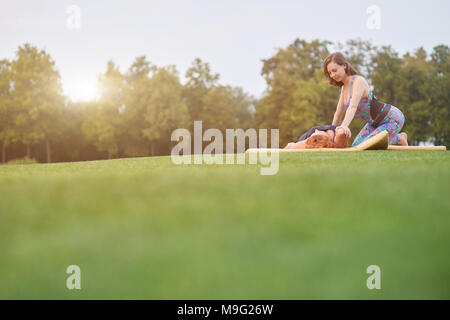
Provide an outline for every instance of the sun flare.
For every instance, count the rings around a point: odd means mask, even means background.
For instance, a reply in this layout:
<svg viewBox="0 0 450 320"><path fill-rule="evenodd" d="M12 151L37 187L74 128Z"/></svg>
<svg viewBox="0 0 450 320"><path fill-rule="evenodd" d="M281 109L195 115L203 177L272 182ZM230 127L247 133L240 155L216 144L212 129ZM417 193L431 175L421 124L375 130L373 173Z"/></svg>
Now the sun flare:
<svg viewBox="0 0 450 320"><path fill-rule="evenodd" d="M74 102L87 101L92 101L98 99L99 94L98 93L97 79L90 80L82 78L78 78L74 77L75 78L70 78L66 81L63 82L64 93Z"/></svg>

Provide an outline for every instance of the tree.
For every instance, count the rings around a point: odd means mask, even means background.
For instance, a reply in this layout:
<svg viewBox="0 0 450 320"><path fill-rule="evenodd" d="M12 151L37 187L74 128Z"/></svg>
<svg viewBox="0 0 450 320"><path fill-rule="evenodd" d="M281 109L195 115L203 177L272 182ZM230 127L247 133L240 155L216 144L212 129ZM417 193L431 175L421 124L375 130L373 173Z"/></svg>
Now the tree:
<svg viewBox="0 0 450 320"><path fill-rule="evenodd" d="M6 163L6 149L12 141L15 134L14 131L14 126L12 122L13 114L12 115L13 110L11 108L11 98L10 94L11 84L11 63L7 60L0 60L0 140L2 143L2 163Z"/></svg>
<svg viewBox="0 0 450 320"><path fill-rule="evenodd" d="M202 120L205 115L204 111L203 102L204 97L211 88L218 85L219 74L215 73L211 73L210 67L208 63L204 63L200 58L196 58L193 62L192 66L187 70L186 74L187 82L184 87L183 95L187 105L191 120Z"/></svg>
<svg viewBox="0 0 450 320"><path fill-rule="evenodd" d="M432 69L430 64L427 60L427 52L422 48L418 48L413 56L407 52L403 57L401 67L398 74L399 79L395 86L397 106L404 113L406 120L406 125L405 130L408 134L408 140L413 144L417 144L422 141L427 141L430 135L431 113L431 107L429 97L429 93L431 89L431 85Z"/></svg>
<svg viewBox="0 0 450 320"><path fill-rule="evenodd" d="M82 129L87 139L93 142L99 151L106 151L108 154L108 159L119 153L119 134L120 120L119 113L124 101L124 80L123 76L113 62L109 61L107 65L107 71L99 77L99 86L101 94L99 101L93 105L92 110L89 110L88 115L82 125Z"/></svg>
<svg viewBox="0 0 450 320"><path fill-rule="evenodd" d="M148 82L148 88L150 95L147 101L147 105L143 116L147 124L146 128L142 130L143 135L151 144L151 151L153 156L156 151L155 147L159 140L163 140L167 146L169 143L172 131L181 127L185 127L189 124L190 120L189 114L187 106L182 97L183 88L179 80L178 74L174 66L167 66L169 67L158 68L156 72Z"/></svg>
<svg viewBox="0 0 450 320"><path fill-rule="evenodd" d="M331 123L339 96L339 89L335 87L330 86L324 78L322 69L318 69L315 74L314 78L309 80L298 80L296 84L296 88L292 95L294 102L292 107L285 109L281 117L281 127L285 128L286 134L286 138L283 143L290 141L297 140L299 136L309 129L314 126L331 124Z"/></svg>
<svg viewBox="0 0 450 320"><path fill-rule="evenodd" d="M120 110L120 144L124 154L128 156L142 156L149 155L149 151L151 147L148 140L143 136L143 130L147 128L148 124L144 117L151 95L149 74L154 74L157 68L148 61L145 56L139 56L133 63L125 76L126 81L126 85L124 89L124 103Z"/></svg>
<svg viewBox="0 0 450 320"><path fill-rule="evenodd" d="M254 119L255 106L256 102L254 98L243 90L241 87L235 87L227 86L230 104L235 106L231 109L234 109L236 113L235 116L238 127L243 129L254 128L255 124Z"/></svg>
<svg viewBox="0 0 450 320"><path fill-rule="evenodd" d="M93 101L89 102L75 102L67 101L63 109L63 112L61 116L58 120L58 126L61 128L58 135L58 139L54 144L54 161L68 161L91 160L100 159L102 156L101 152L97 151L96 147L83 133L82 126L84 121L90 116L97 106L97 102Z"/></svg>
<svg viewBox="0 0 450 320"><path fill-rule="evenodd" d="M30 157L30 145L45 141L46 145L47 162L51 162L51 154L50 143L58 129L55 124L62 110L63 101L62 90L59 73L50 55L43 50L39 50L28 43L19 47L16 53L16 59L12 61L11 70L11 78L14 84L13 90L11 90L12 106L14 109L14 124L16 127L15 135L13 140L22 142L27 148L27 156Z"/></svg>
<svg viewBox="0 0 450 320"><path fill-rule="evenodd" d="M372 62L374 65L371 76L371 82L374 87L374 94L380 101L394 105L398 105L398 98L396 94L396 87L400 80L399 74L402 64L402 59L398 57L398 53L393 50L390 46L382 46L372 58Z"/></svg>
<svg viewBox="0 0 450 320"><path fill-rule="evenodd" d="M431 63L433 70L431 82L431 89L429 92L429 96L431 108L431 135L436 145L450 145L450 113L449 109L450 99L450 50L448 46L444 45L440 45L433 48L433 52L431 54Z"/></svg>
<svg viewBox="0 0 450 320"><path fill-rule="evenodd" d="M343 44L339 42L335 45L336 51L342 52L345 57L356 71L370 81L370 76L372 73L374 66L372 59L377 51L377 46L372 45L370 41L364 41L359 38L355 39L349 39Z"/></svg>
<svg viewBox="0 0 450 320"><path fill-rule="evenodd" d="M223 86L218 83L219 74L211 72L209 64L204 62L197 58L187 72L186 77L188 80L184 88L184 95L190 114L192 120L202 120L203 128L216 128L223 131L228 128L244 127L248 128L253 125L253 115L254 99L244 92L241 87Z"/></svg>
<svg viewBox="0 0 450 320"><path fill-rule="evenodd" d="M317 83L317 72L322 69L323 61L329 53L327 46L331 42L315 40L309 42L297 39L285 49L279 49L273 57L263 60L262 74L267 82L267 88L265 93L258 103L255 115L257 126L267 128L279 128L281 143L294 139L298 132L316 121L318 116L317 109L321 105L315 105L320 100L313 88Z"/></svg>

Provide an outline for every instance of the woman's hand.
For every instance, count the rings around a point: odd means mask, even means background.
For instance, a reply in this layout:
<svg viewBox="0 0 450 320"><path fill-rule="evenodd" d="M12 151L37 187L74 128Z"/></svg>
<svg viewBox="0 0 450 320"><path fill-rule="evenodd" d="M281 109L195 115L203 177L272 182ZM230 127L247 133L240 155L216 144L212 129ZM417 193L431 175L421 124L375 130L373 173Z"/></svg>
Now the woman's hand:
<svg viewBox="0 0 450 320"><path fill-rule="evenodd" d="M335 147L338 148L344 148L348 147L348 140L349 142L348 132L346 132L345 128L341 127L337 128L336 129L336 133L334 143L335 141Z"/></svg>
<svg viewBox="0 0 450 320"><path fill-rule="evenodd" d="M339 130L344 130L344 132L347 138L350 139L351 137L351 133L350 129L346 126L338 126L336 129L336 133Z"/></svg>

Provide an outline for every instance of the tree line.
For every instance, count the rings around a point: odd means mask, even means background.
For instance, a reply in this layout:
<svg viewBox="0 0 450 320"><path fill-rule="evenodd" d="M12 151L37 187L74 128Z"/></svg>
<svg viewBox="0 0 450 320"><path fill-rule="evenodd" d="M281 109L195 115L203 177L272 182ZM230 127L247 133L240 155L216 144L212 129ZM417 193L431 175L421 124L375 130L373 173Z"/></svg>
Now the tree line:
<svg viewBox="0 0 450 320"><path fill-rule="evenodd" d="M409 144L427 143L448 145L450 138L449 126L450 80L450 48L445 45L437 45L429 55L422 47L401 56L390 46L377 47L366 41L355 39L342 43L317 40L308 41L296 39L285 48L278 48L273 56L262 60L261 74L268 85L261 98L256 99L241 88L221 84L217 73L213 72L207 62L195 59L185 75L186 81L183 85L174 65L160 67L153 64L144 56L137 57L127 71L122 73L113 61L107 62L106 69L98 78L100 94L98 100L74 103L63 95L60 75L50 54L27 43L18 47L14 60L0 59L0 139L2 163L17 158L34 158L41 162L78 161L123 157L169 155L174 143L170 139L172 131L178 128L186 128L193 132L193 120L202 120L204 129L216 128L224 132L226 128L279 128L281 145L297 140L300 135L314 125L330 124L339 98L339 89L328 84L322 72L322 62L332 52L341 51L358 73L366 77L379 100L399 107L405 113ZM355 118L350 128L356 134L361 129L363 122Z"/></svg>

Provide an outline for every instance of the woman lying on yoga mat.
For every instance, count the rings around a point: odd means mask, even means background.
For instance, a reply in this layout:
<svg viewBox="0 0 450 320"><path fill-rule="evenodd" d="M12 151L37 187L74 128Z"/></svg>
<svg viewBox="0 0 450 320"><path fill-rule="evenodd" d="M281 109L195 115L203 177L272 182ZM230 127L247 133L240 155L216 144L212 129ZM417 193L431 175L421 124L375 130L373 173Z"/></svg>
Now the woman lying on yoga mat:
<svg viewBox="0 0 450 320"><path fill-rule="evenodd" d="M323 63L323 71L327 79L330 84L341 88L340 98L334 116L332 124L337 126L345 112L345 116L339 128L343 128L350 139L351 134L348 127L355 116L361 118L367 122L363 128L358 134L353 142L352 146L355 146L379 133L384 130L387 130L389 135L389 144L407 146L407 136L405 132L400 133L405 121L403 113L396 107L386 103L381 102L376 99L365 78L357 75L355 71L345 59L341 53L337 52L328 56Z"/></svg>
<svg viewBox="0 0 450 320"><path fill-rule="evenodd" d="M313 127L310 129L300 137L298 142L294 143L288 143L284 149L300 149L323 148L343 148L347 147L349 138L345 133L345 130L342 128L336 129L336 126L332 125L328 125L322 126Z"/></svg>

